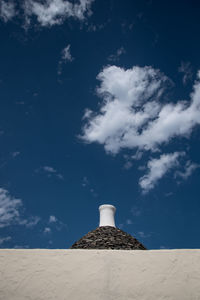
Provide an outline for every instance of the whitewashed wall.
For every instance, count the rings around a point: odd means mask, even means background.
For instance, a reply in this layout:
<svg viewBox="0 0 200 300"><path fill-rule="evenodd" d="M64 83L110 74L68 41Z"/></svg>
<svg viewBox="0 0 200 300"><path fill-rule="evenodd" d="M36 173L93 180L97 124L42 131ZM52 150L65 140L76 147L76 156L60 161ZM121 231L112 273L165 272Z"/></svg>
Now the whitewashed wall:
<svg viewBox="0 0 200 300"><path fill-rule="evenodd" d="M128 300L139 299L154 300L158 299L191 300L200 300L200 250L153 250L153 251L89 250L3 250L0 250L0 300L39 300L43 299L48 300L54 299L59 300L81 300L85 299L90 300Z"/></svg>

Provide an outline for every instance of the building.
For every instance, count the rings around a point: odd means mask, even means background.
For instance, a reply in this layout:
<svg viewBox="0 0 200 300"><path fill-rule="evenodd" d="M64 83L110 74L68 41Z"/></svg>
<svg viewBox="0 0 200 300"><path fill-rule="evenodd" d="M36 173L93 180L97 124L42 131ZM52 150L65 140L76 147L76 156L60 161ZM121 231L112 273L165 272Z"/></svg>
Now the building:
<svg viewBox="0 0 200 300"><path fill-rule="evenodd" d="M66 250L26 249L4 249L0 250L0 300L49 300L53 299L60 300L66 300L70 299L75 300L134 300L157 300L167 299L174 300L200 300L200 250L150 250L144 251L145 247L140 242L133 238L133 241L129 235L115 228L114 219L114 213L115 209L112 206L108 207L100 207L100 226L95 230L87 234L72 246L72 249ZM126 240L129 244L128 247L123 248ZM135 246L137 251L128 249ZM111 240L112 234L117 235ZM102 238L105 243L103 246L102 242Z"/></svg>

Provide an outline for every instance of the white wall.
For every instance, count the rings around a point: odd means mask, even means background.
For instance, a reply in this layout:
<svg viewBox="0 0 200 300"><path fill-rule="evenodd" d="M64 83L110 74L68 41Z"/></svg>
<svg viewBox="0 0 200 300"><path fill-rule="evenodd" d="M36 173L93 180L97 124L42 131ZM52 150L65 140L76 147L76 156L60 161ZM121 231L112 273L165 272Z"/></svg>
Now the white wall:
<svg viewBox="0 0 200 300"><path fill-rule="evenodd" d="M32 300L48 299L65 300L81 300L85 299L90 300L125 300L142 299L151 300L161 299L188 300L200 300L200 250L161 250L145 251L137 250L135 251L107 250L29 250L0 250L0 300L23 300L27 299Z"/></svg>

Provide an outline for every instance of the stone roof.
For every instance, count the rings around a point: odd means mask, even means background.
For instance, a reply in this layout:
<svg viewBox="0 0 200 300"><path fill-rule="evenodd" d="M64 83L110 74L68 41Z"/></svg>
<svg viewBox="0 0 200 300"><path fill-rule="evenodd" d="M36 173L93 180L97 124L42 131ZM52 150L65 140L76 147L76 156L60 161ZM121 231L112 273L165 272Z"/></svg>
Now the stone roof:
<svg viewBox="0 0 200 300"><path fill-rule="evenodd" d="M70 249L116 249L121 250L146 250L146 249L139 241L129 234L117 228L110 226L102 226L88 233L79 240L72 245Z"/></svg>

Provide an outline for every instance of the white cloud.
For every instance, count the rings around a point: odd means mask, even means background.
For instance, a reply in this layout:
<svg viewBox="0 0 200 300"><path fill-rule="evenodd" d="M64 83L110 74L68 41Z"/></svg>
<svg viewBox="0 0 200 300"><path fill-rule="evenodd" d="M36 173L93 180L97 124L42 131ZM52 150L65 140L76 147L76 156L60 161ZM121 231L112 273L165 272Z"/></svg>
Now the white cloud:
<svg viewBox="0 0 200 300"><path fill-rule="evenodd" d="M11 154L14 159L16 157L21 154L20 153L19 151L14 151L16 152L12 152Z"/></svg>
<svg viewBox="0 0 200 300"><path fill-rule="evenodd" d="M200 71L198 74L197 80L194 85L192 94L190 96L192 101L182 101L166 103L161 98L166 87L169 82L165 76L151 67L134 67L128 70L115 66L109 66L104 68L97 78L102 82L97 90L99 96L103 98L99 112L95 113L87 109L86 112L83 129L82 139L88 143L96 142L102 144L107 152L115 154L124 148L155 151L160 145L168 143L175 137L188 137L195 126L200 124Z"/></svg>
<svg viewBox="0 0 200 300"><path fill-rule="evenodd" d="M28 249L31 247L28 245L16 245L12 248L17 249Z"/></svg>
<svg viewBox="0 0 200 300"><path fill-rule="evenodd" d="M49 223L53 223L57 222L57 218L53 215L52 214L49 218Z"/></svg>
<svg viewBox="0 0 200 300"><path fill-rule="evenodd" d="M138 233L137 231L137 235L141 237L139 238L148 238L152 235L149 233L150 234L145 234L143 231L139 231Z"/></svg>
<svg viewBox="0 0 200 300"><path fill-rule="evenodd" d="M21 199L18 199L10 195L9 191L3 188L0 188L0 228L1 228L13 225L22 225L28 228L31 228L38 224L38 223L41 219L37 216L27 216L26 219L22 213L23 211L24 213L24 208L23 203Z"/></svg>
<svg viewBox="0 0 200 300"><path fill-rule="evenodd" d="M108 59L110 61L115 61L119 60L119 57L127 52L125 51L124 47L119 47L121 48L117 49L116 53L109 56Z"/></svg>
<svg viewBox="0 0 200 300"><path fill-rule="evenodd" d="M17 11L16 11L14 2L12 1L7 2L3 0L1 0L0 5L0 18L5 22L7 22L13 18L17 13Z"/></svg>
<svg viewBox="0 0 200 300"><path fill-rule="evenodd" d="M0 188L0 228L8 226L14 224L18 222L20 217L20 213L19 211L22 206L22 201L21 199L17 199L11 196L7 190L3 188Z"/></svg>
<svg viewBox="0 0 200 300"><path fill-rule="evenodd" d="M63 0L47 0L42 2L34 0L26 0L24 3L24 9L27 20L27 23L30 23L30 17L35 16L39 24L46 27L61 24L63 24L66 19L71 17L80 20L84 20L86 15L90 15L91 13L90 7L93 0L81 0L77 3L73 4L72 2Z"/></svg>
<svg viewBox="0 0 200 300"><path fill-rule="evenodd" d="M161 245L160 248L161 249L169 249L165 246Z"/></svg>
<svg viewBox="0 0 200 300"><path fill-rule="evenodd" d="M59 76L62 72L62 67L64 63L68 62L72 62L74 59L71 54L70 49L71 45L70 44L68 45L62 50L61 54L61 58L58 64L58 74Z"/></svg>
<svg viewBox="0 0 200 300"><path fill-rule="evenodd" d="M128 170L129 169L132 167L133 163L129 160L127 160L124 165L124 169Z"/></svg>
<svg viewBox="0 0 200 300"><path fill-rule="evenodd" d="M49 216L48 225L51 227L47 227L51 229L52 231L52 229L56 230L55 229L59 231L65 228L67 228L67 225L61 221L53 215L51 215Z"/></svg>
<svg viewBox="0 0 200 300"><path fill-rule="evenodd" d="M143 153L139 151L137 151L133 156L132 154L131 159L136 160L140 160L142 157Z"/></svg>
<svg viewBox="0 0 200 300"><path fill-rule="evenodd" d="M123 222L122 224L121 222L118 226L119 229L122 229L124 226Z"/></svg>
<svg viewBox="0 0 200 300"><path fill-rule="evenodd" d="M175 177L180 177L185 180L198 168L200 168L200 165L195 163L190 162L192 161L187 161L185 166L184 171L176 171L175 173Z"/></svg>
<svg viewBox="0 0 200 300"><path fill-rule="evenodd" d="M128 169L127 170L131 168L133 166L133 162L131 161L136 160L140 160L142 157L143 153L140 151L135 151L137 152L133 155L126 155L125 153L124 158L125 160L124 169Z"/></svg>
<svg viewBox="0 0 200 300"><path fill-rule="evenodd" d="M98 197L98 195L95 190L91 185L90 182L86 176L84 176L82 180L82 183L81 184L83 188L87 188L88 192L89 190L90 192L91 193L93 197Z"/></svg>
<svg viewBox="0 0 200 300"><path fill-rule="evenodd" d="M89 185L89 181L87 177L85 176L84 175L82 182L82 186L85 187Z"/></svg>
<svg viewBox="0 0 200 300"><path fill-rule="evenodd" d="M71 45L70 44L66 46L62 51L62 58L61 56L62 60L63 61L72 61L73 59L72 54L71 56L70 49Z"/></svg>
<svg viewBox="0 0 200 300"><path fill-rule="evenodd" d="M181 62L181 64L179 68L178 69L179 72L182 73L183 73L183 79L182 79L184 84L187 84L188 81L192 80L193 74L192 67L190 62Z"/></svg>
<svg viewBox="0 0 200 300"><path fill-rule="evenodd" d="M51 233L51 228L47 227L45 227L43 232L44 234L48 234Z"/></svg>
<svg viewBox="0 0 200 300"><path fill-rule="evenodd" d="M28 228L31 228L37 225L41 219L39 218L41 217L36 216L32 216L26 219L19 220L18 223L19 225L23 225Z"/></svg>
<svg viewBox="0 0 200 300"><path fill-rule="evenodd" d="M25 28L28 28L30 26L32 19L36 19L38 24L45 27L50 27L54 25L59 25L64 23L66 19L71 18L83 21L86 17L91 15L91 5L94 0L80 0L75 3L71 1L63 0L21 0L19 3L19 10L20 14L24 17L25 21ZM5 1L1 0L0 7L0 16L3 21L6 22L12 19L18 12L15 7L14 1L12 0Z"/></svg>
<svg viewBox="0 0 200 300"><path fill-rule="evenodd" d="M142 189L143 193L147 193L149 190L153 189L157 182L159 180L170 170L174 167L178 165L178 158L185 154L182 152L174 152L176 153L167 154L163 154L157 159L152 159L148 162L147 167L149 172L139 179L139 184Z"/></svg>
<svg viewBox="0 0 200 300"><path fill-rule="evenodd" d="M141 215L141 211L137 206L133 206L131 209L131 212L133 216L137 216L137 217Z"/></svg>
<svg viewBox="0 0 200 300"><path fill-rule="evenodd" d="M59 173L58 172L56 169L50 166L44 166L36 170L36 172L42 171L47 174L48 177L56 176L58 178L62 180L64 179L63 175Z"/></svg>
<svg viewBox="0 0 200 300"><path fill-rule="evenodd" d="M1 245L6 242L11 240L11 237L9 236L7 237L0 238L0 245Z"/></svg>
<svg viewBox="0 0 200 300"><path fill-rule="evenodd" d="M45 167L42 167L44 171L48 172L49 173L56 173L56 171L53 167L47 166L43 166Z"/></svg>
<svg viewBox="0 0 200 300"><path fill-rule="evenodd" d="M58 173L56 174L57 178L58 178L62 180L64 180L64 178L62 174Z"/></svg>
<svg viewBox="0 0 200 300"><path fill-rule="evenodd" d="M99 24L90 24L87 29L88 32L94 32L104 29L106 26L110 21L110 19L108 19L105 23Z"/></svg>
<svg viewBox="0 0 200 300"><path fill-rule="evenodd" d="M129 225L133 224L131 219L127 219L126 222L127 225Z"/></svg>

